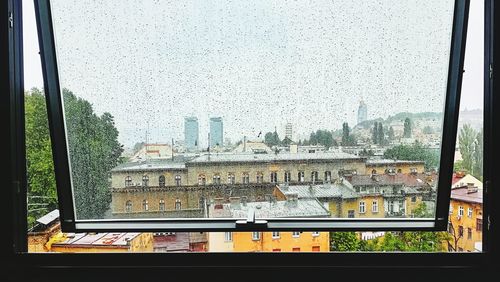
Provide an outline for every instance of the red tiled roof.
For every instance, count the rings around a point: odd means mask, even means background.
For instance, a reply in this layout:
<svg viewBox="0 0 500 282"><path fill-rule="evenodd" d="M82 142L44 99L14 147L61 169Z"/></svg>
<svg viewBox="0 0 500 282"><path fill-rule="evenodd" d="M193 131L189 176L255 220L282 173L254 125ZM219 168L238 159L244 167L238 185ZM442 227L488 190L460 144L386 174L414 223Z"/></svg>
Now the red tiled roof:
<svg viewBox="0 0 500 282"><path fill-rule="evenodd" d="M166 249L167 252L189 251L190 247L189 246L189 233L184 232L180 232L172 235L167 235L155 236L153 237L154 241L154 249L159 248Z"/></svg>
<svg viewBox="0 0 500 282"><path fill-rule="evenodd" d="M483 195L482 191L478 189L474 192L470 193L468 193L469 189L465 186L457 188L453 188L451 191L451 199L454 200L467 202L474 203L478 203L482 204L483 202Z"/></svg>
<svg viewBox="0 0 500 282"><path fill-rule="evenodd" d="M456 183L465 176L462 174L453 173L452 180L452 185Z"/></svg>

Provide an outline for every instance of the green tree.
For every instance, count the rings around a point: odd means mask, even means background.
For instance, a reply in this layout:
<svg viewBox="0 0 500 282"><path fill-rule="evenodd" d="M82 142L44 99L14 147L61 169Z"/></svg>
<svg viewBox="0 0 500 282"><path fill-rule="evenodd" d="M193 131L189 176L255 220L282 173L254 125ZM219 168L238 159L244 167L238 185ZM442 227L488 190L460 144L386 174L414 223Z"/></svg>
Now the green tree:
<svg viewBox="0 0 500 282"><path fill-rule="evenodd" d="M404 121L404 130L403 137L407 138L411 138L412 136L412 124L411 119L407 117Z"/></svg>
<svg viewBox="0 0 500 282"><path fill-rule="evenodd" d="M425 126L422 131L424 134L432 134L434 132L432 128L433 127L427 126Z"/></svg>
<svg viewBox="0 0 500 282"><path fill-rule="evenodd" d="M351 129L350 128L347 122L344 122L343 125L342 133L342 137L341 142L343 146L351 146L356 145L356 140L354 136L350 134Z"/></svg>
<svg viewBox="0 0 500 282"><path fill-rule="evenodd" d="M346 251L360 251L361 244L355 232L330 232L330 250L333 251L345 252Z"/></svg>
<svg viewBox="0 0 500 282"><path fill-rule="evenodd" d="M277 146L281 145L281 141L277 132L275 131L273 132L268 132L265 134L264 141L265 144L271 147L273 146Z"/></svg>
<svg viewBox="0 0 500 282"><path fill-rule="evenodd" d="M55 178L51 144L48 125L48 121L45 96L39 89L34 88L25 94L25 117L26 151L26 157L28 200L28 227L32 227L36 219L57 208L57 199Z"/></svg>
<svg viewBox="0 0 500 282"><path fill-rule="evenodd" d="M293 142L290 138L286 137L281 141L281 144L284 146L288 146Z"/></svg>
<svg viewBox="0 0 500 282"><path fill-rule="evenodd" d="M378 144L381 145L385 145L385 137L384 130L383 126L381 122L379 122L378 125Z"/></svg>
<svg viewBox="0 0 500 282"><path fill-rule="evenodd" d="M384 157L389 159L406 160L415 160L424 161L426 169L437 169L439 162L439 157L438 152L435 152L426 147L422 146L420 142L416 142L412 145L399 145L392 148L388 149L384 152Z"/></svg>
<svg viewBox="0 0 500 282"><path fill-rule="evenodd" d="M483 136L483 129L481 129L481 131L477 134L474 146L473 163L474 161L473 170L473 175L477 178L481 180L482 180L483 172L483 160L484 148L483 141L484 143Z"/></svg>
<svg viewBox="0 0 500 282"><path fill-rule="evenodd" d="M378 130L378 122L375 122L374 125L372 132L372 143L374 144L378 144L379 139L378 135L379 137Z"/></svg>
<svg viewBox="0 0 500 282"><path fill-rule="evenodd" d="M390 126L388 132L388 139L390 140L394 140L395 136L394 130L392 126Z"/></svg>
<svg viewBox="0 0 500 282"><path fill-rule="evenodd" d="M92 106L89 102L78 97L68 90L64 89L63 92L65 105L66 128L68 137L69 153L72 166L72 178L77 217L81 219L102 218L109 207L111 200L110 181L110 170L116 166L123 151L122 145L118 142L118 130L115 128L113 116L107 112L98 117L94 112Z"/></svg>
<svg viewBox="0 0 500 282"><path fill-rule="evenodd" d="M467 170L474 174L473 168L474 162L474 158L475 144L477 136L476 132L469 124L465 124L460 130L459 139L459 148L463 161L463 167Z"/></svg>

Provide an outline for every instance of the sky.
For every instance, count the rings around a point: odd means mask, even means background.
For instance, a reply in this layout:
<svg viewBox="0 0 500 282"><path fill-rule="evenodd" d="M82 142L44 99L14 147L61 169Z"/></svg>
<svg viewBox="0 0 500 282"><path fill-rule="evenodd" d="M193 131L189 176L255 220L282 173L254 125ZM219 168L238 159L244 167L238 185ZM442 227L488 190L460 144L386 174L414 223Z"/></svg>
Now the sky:
<svg viewBox="0 0 500 282"><path fill-rule="evenodd" d="M285 123L292 122L295 132L304 135L315 129L339 129L344 121L355 124L360 99L368 105L368 119L386 116L400 112L442 111L446 84L453 1L415 0L362 1L343 0L325 1L218 0L206 1L187 0L183 1L82 1L52 0L61 85L93 104L96 113L111 112L120 133L119 141L129 147L139 141L164 142L183 139L183 121L185 116L198 116L202 146L206 143L210 116L221 116L224 121L224 134L235 142L245 136L254 140L259 132L277 130L283 132ZM483 1L471 0L461 108L473 109L482 108ZM33 1L27 0L24 4L25 89L43 86L37 40Z"/></svg>

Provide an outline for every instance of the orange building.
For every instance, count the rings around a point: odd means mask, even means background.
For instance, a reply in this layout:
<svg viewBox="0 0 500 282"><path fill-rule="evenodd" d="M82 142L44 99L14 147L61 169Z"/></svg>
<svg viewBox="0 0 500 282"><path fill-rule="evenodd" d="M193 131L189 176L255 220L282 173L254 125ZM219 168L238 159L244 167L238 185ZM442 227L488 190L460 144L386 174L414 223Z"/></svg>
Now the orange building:
<svg viewBox="0 0 500 282"><path fill-rule="evenodd" d="M76 253L88 252L92 253L105 252L153 252L153 237L152 233L72 233L66 233L61 236L48 247L51 252Z"/></svg>
<svg viewBox="0 0 500 282"><path fill-rule="evenodd" d="M482 211L483 209L483 196L482 189L478 189L473 183L468 183L467 185L459 187L453 188L451 192L450 210L448 231L450 234L450 238L447 243L449 251L468 251L466 252L482 251L482 239L483 217Z"/></svg>

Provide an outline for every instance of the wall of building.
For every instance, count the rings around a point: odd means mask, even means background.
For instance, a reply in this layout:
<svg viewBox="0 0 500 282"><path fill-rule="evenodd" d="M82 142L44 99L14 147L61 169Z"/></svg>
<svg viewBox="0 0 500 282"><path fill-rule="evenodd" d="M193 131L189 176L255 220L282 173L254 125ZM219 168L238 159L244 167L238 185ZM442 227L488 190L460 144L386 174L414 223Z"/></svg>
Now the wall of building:
<svg viewBox="0 0 500 282"><path fill-rule="evenodd" d="M425 171L425 167L423 163L415 163L411 164L405 163L389 163L387 164L366 164L364 174L368 175L371 174L373 169L375 169L376 170L378 174L382 174L386 171L384 170L391 168L395 168L397 173L400 169L402 174L407 174L411 173L413 168L417 169L417 173L424 173Z"/></svg>
<svg viewBox="0 0 500 282"><path fill-rule="evenodd" d="M233 252L234 250L234 234L236 233L233 233L233 240L231 241L226 241L225 238L225 232L208 232L207 236L208 238L208 252Z"/></svg>
<svg viewBox="0 0 500 282"><path fill-rule="evenodd" d="M233 232L234 250L236 252L271 252L275 251L286 252L298 251L305 252L309 252L313 251L313 247L319 247L319 252L328 252L330 248L329 239L329 232L320 232L318 236L313 236L311 232L304 232L300 233L299 237L293 237L291 232L280 232L279 238L272 238L272 232L261 232L261 236L260 240L252 240L252 232Z"/></svg>
<svg viewBox="0 0 500 282"><path fill-rule="evenodd" d="M157 170L152 170L148 171L144 171L118 172L113 172L111 180L112 180L111 185L114 188L125 188L125 180L127 176L130 176L133 184L140 183L141 186L143 182L143 176L147 175L149 178L148 186L153 187L159 187L159 179L160 175L165 176L165 186L176 186L175 178L176 174L181 176L181 186L188 185L190 184L187 181L187 170L165 170L161 171Z"/></svg>
<svg viewBox="0 0 500 282"><path fill-rule="evenodd" d="M452 199L450 203L452 207L452 211L450 214L449 219L454 229L456 234L458 235L459 226L463 226L463 237L458 239L457 247L462 249L463 251L467 251L471 252L475 251L475 243L482 242L482 231L476 231L477 223L477 219L482 219L482 204L476 203L465 202ZM460 206L464 207L464 215L460 217L458 215ZM473 209L472 217L468 217L468 207ZM472 238L468 239L468 228L471 228L472 232ZM450 239L450 243L454 246L454 239Z"/></svg>

